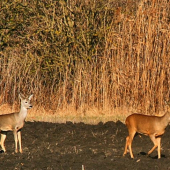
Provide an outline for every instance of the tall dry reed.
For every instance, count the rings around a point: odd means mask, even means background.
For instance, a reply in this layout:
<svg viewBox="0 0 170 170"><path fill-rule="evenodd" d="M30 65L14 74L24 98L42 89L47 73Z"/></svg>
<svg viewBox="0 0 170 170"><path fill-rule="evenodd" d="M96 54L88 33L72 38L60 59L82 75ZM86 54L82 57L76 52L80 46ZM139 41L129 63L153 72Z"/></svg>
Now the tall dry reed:
<svg viewBox="0 0 170 170"><path fill-rule="evenodd" d="M88 108L96 108L100 110L111 110L118 108L125 107L148 114L157 113L164 110L169 103L170 67L170 52L169 48L170 30L169 26L170 20L170 5L168 0L161 1L159 0L149 1L145 0L137 1L124 1L110 0L104 1L72 0L46 1L48 0L32 1L11 1L2 1L0 4L0 32L1 36L0 41L1 45L0 50L0 102L13 104L17 100L19 90L25 93L34 92L34 96L35 104L54 111L65 109L71 107L85 115Z"/></svg>

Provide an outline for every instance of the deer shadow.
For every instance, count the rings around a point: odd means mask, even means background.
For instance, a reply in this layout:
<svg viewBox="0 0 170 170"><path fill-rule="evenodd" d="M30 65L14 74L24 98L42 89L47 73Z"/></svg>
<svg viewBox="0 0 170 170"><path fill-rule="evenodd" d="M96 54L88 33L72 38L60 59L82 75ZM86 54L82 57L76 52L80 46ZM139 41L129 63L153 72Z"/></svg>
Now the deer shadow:
<svg viewBox="0 0 170 170"><path fill-rule="evenodd" d="M146 155L146 156L151 158L154 159L158 159L158 155L154 156L149 155L145 152L140 152L139 155L144 155L142 156ZM163 154L161 154L161 158L168 158Z"/></svg>

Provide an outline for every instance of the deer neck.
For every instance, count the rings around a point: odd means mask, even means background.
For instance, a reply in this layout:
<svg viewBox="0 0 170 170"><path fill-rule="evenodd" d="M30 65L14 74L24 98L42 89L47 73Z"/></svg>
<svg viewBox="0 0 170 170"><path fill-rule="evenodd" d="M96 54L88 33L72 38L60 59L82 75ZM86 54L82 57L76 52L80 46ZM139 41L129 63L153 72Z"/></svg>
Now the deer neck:
<svg viewBox="0 0 170 170"><path fill-rule="evenodd" d="M170 120L170 114L168 113L164 113L166 114L162 117L162 121L165 127L169 124Z"/></svg>
<svg viewBox="0 0 170 170"><path fill-rule="evenodd" d="M27 109L26 108L21 106L21 108L19 114L20 118L24 119L24 121L27 115Z"/></svg>

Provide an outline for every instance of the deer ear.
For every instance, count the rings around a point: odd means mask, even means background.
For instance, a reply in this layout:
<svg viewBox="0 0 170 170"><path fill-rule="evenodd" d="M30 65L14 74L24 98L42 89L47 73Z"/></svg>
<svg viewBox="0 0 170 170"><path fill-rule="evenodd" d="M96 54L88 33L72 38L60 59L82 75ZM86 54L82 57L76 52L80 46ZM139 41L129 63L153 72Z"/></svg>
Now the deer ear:
<svg viewBox="0 0 170 170"><path fill-rule="evenodd" d="M33 96L33 94L32 94L29 96L29 100L31 100Z"/></svg>
<svg viewBox="0 0 170 170"><path fill-rule="evenodd" d="M19 92L19 97L21 100L25 99L24 95L20 93Z"/></svg>

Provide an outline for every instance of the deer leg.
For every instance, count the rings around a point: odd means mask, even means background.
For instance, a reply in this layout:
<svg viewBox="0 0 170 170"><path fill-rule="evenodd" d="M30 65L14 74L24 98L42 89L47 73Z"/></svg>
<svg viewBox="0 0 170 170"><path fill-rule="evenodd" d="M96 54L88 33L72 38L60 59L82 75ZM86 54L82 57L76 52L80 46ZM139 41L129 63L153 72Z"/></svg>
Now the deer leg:
<svg viewBox="0 0 170 170"><path fill-rule="evenodd" d="M22 153L22 149L21 140L21 130L20 130L16 133L18 133L18 139L19 143L20 153Z"/></svg>
<svg viewBox="0 0 170 170"><path fill-rule="evenodd" d="M15 152L18 153L18 145L17 147L18 143L18 136L16 128L13 132L14 136L15 144Z"/></svg>
<svg viewBox="0 0 170 170"><path fill-rule="evenodd" d="M156 137L155 139L155 135L151 135L149 136L152 141L154 144L153 148L148 152L148 156L149 155L158 147L158 142Z"/></svg>
<svg viewBox="0 0 170 170"><path fill-rule="evenodd" d="M161 157L161 137L157 137L159 138L155 138L157 139L158 149L158 159L162 158Z"/></svg>
<svg viewBox="0 0 170 170"><path fill-rule="evenodd" d="M123 155L124 157L127 153L127 149L129 140L129 136L127 136L126 139L125 149Z"/></svg>
<svg viewBox="0 0 170 170"><path fill-rule="evenodd" d="M134 137L136 133L136 131L130 131L129 134L129 138L128 142L129 150L131 158L134 158L132 151L132 142Z"/></svg>
<svg viewBox="0 0 170 170"><path fill-rule="evenodd" d="M123 156L126 155L127 152L127 148L129 148L129 150L131 158L134 158L132 151L132 142L134 137L136 133L136 131L132 130L134 129L128 128L129 134L129 135L126 139L125 149L124 152Z"/></svg>
<svg viewBox="0 0 170 170"><path fill-rule="evenodd" d="M1 147L4 152L6 152L6 150L4 144L6 138L7 132L5 131L1 131Z"/></svg>

